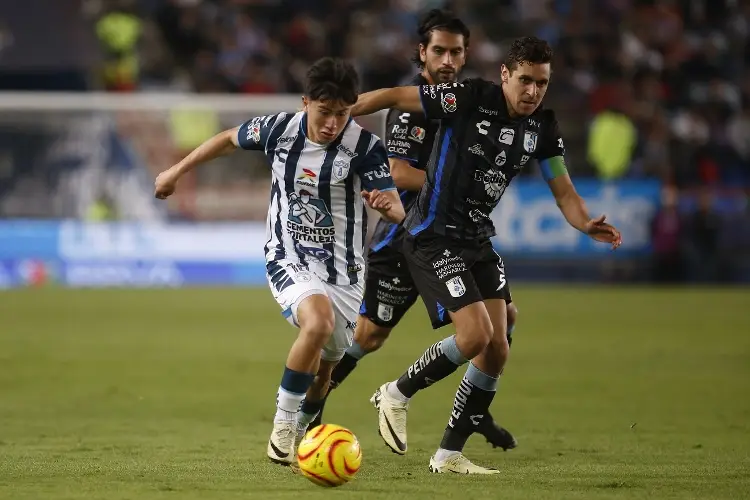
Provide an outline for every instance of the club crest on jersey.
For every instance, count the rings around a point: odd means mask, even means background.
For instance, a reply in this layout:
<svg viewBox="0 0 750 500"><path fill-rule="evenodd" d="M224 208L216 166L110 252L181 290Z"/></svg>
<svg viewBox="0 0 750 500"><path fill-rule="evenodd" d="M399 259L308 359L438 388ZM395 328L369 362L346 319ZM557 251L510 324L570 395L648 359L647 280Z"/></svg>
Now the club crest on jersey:
<svg viewBox="0 0 750 500"><path fill-rule="evenodd" d="M455 298L458 298L464 295L466 291L466 288L461 277L457 276L450 279L445 283L448 289L451 296Z"/></svg>
<svg viewBox="0 0 750 500"><path fill-rule="evenodd" d="M310 187L317 187L318 185L317 176L315 172L307 168L303 168L301 175L297 177L296 182L297 184Z"/></svg>
<svg viewBox="0 0 750 500"><path fill-rule="evenodd" d="M393 316L393 310L394 310L393 306L387 304L379 303L377 311L377 315L380 320L387 322L392 320Z"/></svg>
<svg viewBox="0 0 750 500"><path fill-rule="evenodd" d="M412 139L420 143L422 143L426 135L426 133L425 129L417 126L413 126L411 130L410 135Z"/></svg>
<svg viewBox="0 0 750 500"><path fill-rule="evenodd" d="M339 181L344 179L348 176L350 169L350 162L342 158L334 160L333 164L332 175L334 179Z"/></svg>
<svg viewBox="0 0 750 500"><path fill-rule="evenodd" d="M536 149L537 144L538 134L535 132L526 131L524 135L524 150L529 153L533 153Z"/></svg>
<svg viewBox="0 0 750 500"><path fill-rule="evenodd" d="M456 111L457 107L457 100L455 94L451 93L446 93L442 95L441 103L443 110L447 113L452 113Z"/></svg>

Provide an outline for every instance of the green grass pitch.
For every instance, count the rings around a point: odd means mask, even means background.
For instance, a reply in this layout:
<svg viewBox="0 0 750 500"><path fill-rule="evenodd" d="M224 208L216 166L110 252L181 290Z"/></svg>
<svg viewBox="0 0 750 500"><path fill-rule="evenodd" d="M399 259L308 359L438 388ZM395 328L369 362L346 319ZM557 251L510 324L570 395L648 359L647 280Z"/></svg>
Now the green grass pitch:
<svg viewBox="0 0 750 500"><path fill-rule="evenodd" d="M493 478L428 474L428 458L439 442L462 370L414 398L409 416L409 454L403 458L389 453L376 434L376 414L367 401L380 382L397 377L429 344L452 330L431 331L421 304L413 310L382 351L367 359L331 399L326 420L352 428L363 446L363 467L353 482L339 489L323 489L267 461L265 454L280 374L294 334L266 289L208 289L152 291L26 290L0 293L0 499L81 499L360 499L403 498L521 499L750 498L750 290L654 289L518 286L513 292L521 313L510 360L492 409L497 418L516 434L521 446L507 453L490 449L478 436L471 439L466 451L471 460L500 468L504 473Z"/></svg>

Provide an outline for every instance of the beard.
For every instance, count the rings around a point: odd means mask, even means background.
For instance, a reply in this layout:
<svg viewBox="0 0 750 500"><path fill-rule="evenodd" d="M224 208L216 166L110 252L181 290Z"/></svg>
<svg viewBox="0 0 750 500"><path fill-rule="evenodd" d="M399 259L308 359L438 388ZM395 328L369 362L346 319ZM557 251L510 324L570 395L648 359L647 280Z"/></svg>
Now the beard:
<svg viewBox="0 0 750 500"><path fill-rule="evenodd" d="M428 72L432 80L435 84L446 83L451 83L457 81L457 72L442 72L439 70L433 71L428 68Z"/></svg>

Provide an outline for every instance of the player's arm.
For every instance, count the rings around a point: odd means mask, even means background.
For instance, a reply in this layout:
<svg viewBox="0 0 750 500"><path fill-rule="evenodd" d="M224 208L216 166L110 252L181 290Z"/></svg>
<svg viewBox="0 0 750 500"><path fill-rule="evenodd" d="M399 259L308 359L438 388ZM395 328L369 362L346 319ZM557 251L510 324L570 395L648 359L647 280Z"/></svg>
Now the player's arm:
<svg viewBox="0 0 750 500"><path fill-rule="evenodd" d="M564 158L565 152L563 140L560 133L558 124L552 111L548 109L543 116L540 144L535 156L539 162L543 178L547 182L559 208L568 223L576 229L588 235L595 240L612 244L613 249L621 245L621 237L619 231L613 226L605 222L606 216L601 215L595 219L591 218L584 201L577 192L568 173Z"/></svg>
<svg viewBox="0 0 750 500"><path fill-rule="evenodd" d="M470 109L475 103L475 87L468 79L465 83L397 87L377 90L365 93L360 95L357 102L352 109L352 115L357 116L369 114L385 109L393 108L408 112L421 112L429 119L437 119L448 118L464 110Z"/></svg>
<svg viewBox="0 0 750 500"><path fill-rule="evenodd" d="M415 167L418 163L423 148L428 126L428 122L422 113L416 113L402 112L391 109L387 115L384 141L387 151L391 175L397 188L403 190L418 191L424 183L426 177L425 172Z"/></svg>
<svg viewBox="0 0 750 500"><path fill-rule="evenodd" d="M412 191L420 191L426 180L426 172L414 167L407 161L403 159L394 157L390 157L389 162L391 174L395 185L398 189Z"/></svg>
<svg viewBox="0 0 750 500"><path fill-rule="evenodd" d="M164 199L174 193L178 180L188 172L198 166L209 162L219 157L227 155L239 148L250 150L263 150L274 124L282 118L282 114L255 118L246 122L240 126L229 129L219 133L202 143L178 163L158 175L155 182L155 198Z"/></svg>
<svg viewBox="0 0 750 500"><path fill-rule="evenodd" d="M371 208L378 211L384 219L394 223L401 223L405 217L405 211L391 176L386 151L381 141L377 139L367 154L358 165L357 172L361 180L363 189L361 194Z"/></svg>

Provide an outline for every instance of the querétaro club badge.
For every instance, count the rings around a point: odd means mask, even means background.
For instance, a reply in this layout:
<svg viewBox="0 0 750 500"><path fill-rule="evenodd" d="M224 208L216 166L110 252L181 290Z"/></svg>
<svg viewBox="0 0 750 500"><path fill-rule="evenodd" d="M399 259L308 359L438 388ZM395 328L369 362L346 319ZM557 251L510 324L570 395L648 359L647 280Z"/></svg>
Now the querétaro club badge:
<svg viewBox="0 0 750 500"><path fill-rule="evenodd" d="M452 113L456 111L457 107L456 98L455 94L450 93L443 94L441 103L443 110L447 113Z"/></svg>

